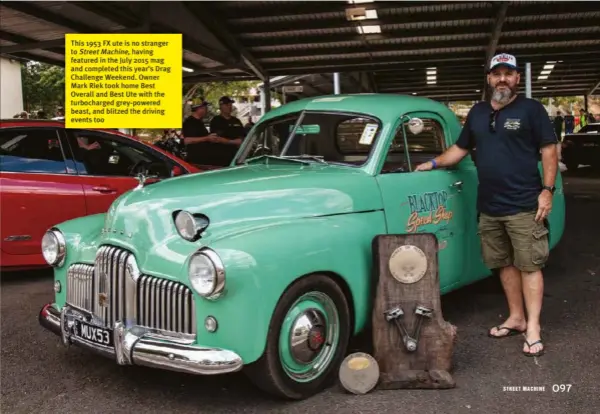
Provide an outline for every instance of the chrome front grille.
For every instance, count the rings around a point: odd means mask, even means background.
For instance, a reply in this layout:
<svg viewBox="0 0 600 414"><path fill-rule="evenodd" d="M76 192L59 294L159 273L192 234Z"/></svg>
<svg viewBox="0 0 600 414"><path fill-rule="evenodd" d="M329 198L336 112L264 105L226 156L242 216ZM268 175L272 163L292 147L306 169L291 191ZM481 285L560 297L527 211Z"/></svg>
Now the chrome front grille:
<svg viewBox="0 0 600 414"><path fill-rule="evenodd" d="M67 270L67 281L66 302L70 305L91 312L102 321L106 327L113 327L116 321L126 321L157 330L180 334L196 334L195 306L192 291L183 284L142 274L136 281L129 275L137 269L132 269L131 262L135 262L133 255L127 250L103 244L98 250L94 266L85 264L74 264Z"/></svg>
<svg viewBox="0 0 600 414"><path fill-rule="evenodd" d="M92 311L93 285L94 267L90 265L80 264L75 264L68 269L67 278L66 301L73 306L88 311Z"/></svg>
<svg viewBox="0 0 600 414"><path fill-rule="evenodd" d="M191 290L187 287L179 282L175 282L148 276L141 276L138 282L138 305L137 312L139 325L145 326L161 330L170 331L181 333L195 334L196 330L194 302Z"/></svg>

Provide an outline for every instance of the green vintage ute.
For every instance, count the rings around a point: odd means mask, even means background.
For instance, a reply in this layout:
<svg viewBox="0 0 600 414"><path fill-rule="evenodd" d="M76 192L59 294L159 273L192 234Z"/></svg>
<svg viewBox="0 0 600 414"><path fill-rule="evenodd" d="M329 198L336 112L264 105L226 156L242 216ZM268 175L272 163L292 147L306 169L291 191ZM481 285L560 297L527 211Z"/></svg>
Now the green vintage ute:
<svg viewBox="0 0 600 414"><path fill-rule="evenodd" d="M491 275L481 260L476 215L477 172L470 155L453 168L413 173L415 166L441 153L457 139L461 127L455 115L443 104L420 97L380 94L326 96L295 101L268 112L252 130L229 167L140 185L114 201L108 212L67 221L49 230L42 242L43 254L55 272L55 300L41 309L39 323L59 336L65 345L72 344L102 353L121 365L139 365L202 375L231 373L243 369L258 387L285 398L302 399L320 391L335 378L351 337L369 327L374 286L372 242L377 235L425 232L435 234L439 242L440 282L442 294ZM564 200L560 175L550 221L550 244L553 248L562 236L564 225Z"/></svg>

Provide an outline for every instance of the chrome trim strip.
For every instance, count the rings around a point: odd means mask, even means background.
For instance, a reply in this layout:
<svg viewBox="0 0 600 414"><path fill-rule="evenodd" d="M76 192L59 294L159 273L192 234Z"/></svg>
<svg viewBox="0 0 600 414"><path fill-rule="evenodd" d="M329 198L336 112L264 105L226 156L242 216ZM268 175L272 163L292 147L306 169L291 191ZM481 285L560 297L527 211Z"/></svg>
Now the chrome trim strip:
<svg viewBox="0 0 600 414"><path fill-rule="evenodd" d="M149 367L199 375L211 375L231 373L241 370L244 364L240 356L232 351L223 349L189 345L179 343L165 337L156 337L154 333L144 327L134 326L129 329L121 322L115 323L113 337L115 344L114 349L98 345L72 336L73 321L77 318L93 318L92 314L77 311L66 305L59 311L51 304L47 304L41 310L38 317L40 323L43 327L60 336L66 345L74 344L115 360L118 365L141 365Z"/></svg>

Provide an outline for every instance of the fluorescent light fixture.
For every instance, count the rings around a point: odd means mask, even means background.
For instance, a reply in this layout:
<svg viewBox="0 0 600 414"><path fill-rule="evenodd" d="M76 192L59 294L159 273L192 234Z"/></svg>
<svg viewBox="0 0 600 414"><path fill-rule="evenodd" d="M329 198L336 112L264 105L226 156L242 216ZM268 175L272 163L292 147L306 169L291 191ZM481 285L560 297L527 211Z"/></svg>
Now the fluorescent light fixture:
<svg viewBox="0 0 600 414"><path fill-rule="evenodd" d="M551 70L555 67L554 66L553 64L548 64L544 66L543 69L546 70Z"/></svg>
<svg viewBox="0 0 600 414"><path fill-rule="evenodd" d="M185 67L182 67L182 70L186 72L193 72L193 69Z"/></svg>
<svg viewBox="0 0 600 414"><path fill-rule="evenodd" d="M381 29L379 25L365 25L363 26L359 26L358 25L357 30L359 34L366 34L381 33Z"/></svg>
<svg viewBox="0 0 600 414"><path fill-rule="evenodd" d="M551 70L544 70L539 74L544 75L549 75L551 72Z"/></svg>
<svg viewBox="0 0 600 414"><path fill-rule="evenodd" d="M346 9L346 16L349 21L361 21L369 19L377 19L378 15L376 10L367 10L363 7L352 8Z"/></svg>
<svg viewBox="0 0 600 414"><path fill-rule="evenodd" d="M434 75L438 72L435 70L427 70L427 75Z"/></svg>
<svg viewBox="0 0 600 414"><path fill-rule="evenodd" d="M375 1L373 0L350 0L352 1L348 1L348 3L353 4L367 3L371 3Z"/></svg>
<svg viewBox="0 0 600 414"><path fill-rule="evenodd" d="M415 92L413 92L412 95L417 95L417 93Z"/></svg>
<svg viewBox="0 0 600 414"><path fill-rule="evenodd" d="M438 83L435 81L427 81L427 82L428 85L432 85Z"/></svg>
<svg viewBox="0 0 600 414"><path fill-rule="evenodd" d="M436 76L435 75L433 76L427 76L427 80L429 81L430 80L436 80Z"/></svg>
<svg viewBox="0 0 600 414"><path fill-rule="evenodd" d="M545 86L543 86L542 89L547 89L547 87Z"/></svg>
<svg viewBox="0 0 600 414"><path fill-rule="evenodd" d="M375 10L366 10L366 19L376 19L378 18L377 11Z"/></svg>
<svg viewBox="0 0 600 414"><path fill-rule="evenodd" d="M475 90L475 92L482 92L480 91L482 90L479 89Z"/></svg>
<svg viewBox="0 0 600 414"><path fill-rule="evenodd" d="M546 75L540 75L538 78L538 80L543 80L548 79L548 76Z"/></svg>

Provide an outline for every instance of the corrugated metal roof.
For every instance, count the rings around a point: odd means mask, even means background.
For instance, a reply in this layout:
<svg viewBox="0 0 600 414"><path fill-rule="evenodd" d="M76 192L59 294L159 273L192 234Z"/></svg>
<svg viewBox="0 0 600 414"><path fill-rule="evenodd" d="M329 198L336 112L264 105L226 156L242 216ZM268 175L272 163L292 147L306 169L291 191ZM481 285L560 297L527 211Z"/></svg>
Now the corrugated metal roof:
<svg viewBox="0 0 600 414"><path fill-rule="evenodd" d="M134 27L142 23L146 7L169 7L170 26L156 16L151 26L154 32L184 32L184 66L193 67L194 72L184 74L185 81L243 78L256 78L256 71L268 76L315 74L301 79L305 86L316 93L327 92L328 73L339 71L345 73L344 86L357 85L356 77L361 78L361 91L367 85L380 91L415 91L433 96L479 97L484 84L485 56L493 39L497 44L496 50L514 52L521 63L531 61L534 74L534 93L545 94L555 91L583 94L598 82L600 67L600 2L513 1L508 3L506 13L496 37L494 28L503 2L377 2L353 4L345 2L233 1L215 2L83 2L1 2L0 42L1 47L40 40L60 39L66 32L107 31ZM547 80L538 80L537 76L547 60L558 62ZM61 63L61 48L54 47L43 53L45 59ZM425 68L436 66L437 85L426 85ZM347 10L364 11L366 20L349 20ZM13 55L23 57L42 56L42 51L30 49ZM368 26L377 26L379 33L363 33Z"/></svg>

